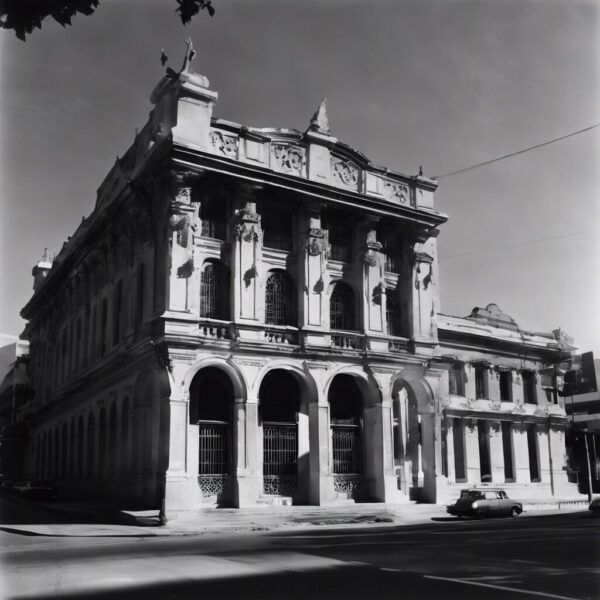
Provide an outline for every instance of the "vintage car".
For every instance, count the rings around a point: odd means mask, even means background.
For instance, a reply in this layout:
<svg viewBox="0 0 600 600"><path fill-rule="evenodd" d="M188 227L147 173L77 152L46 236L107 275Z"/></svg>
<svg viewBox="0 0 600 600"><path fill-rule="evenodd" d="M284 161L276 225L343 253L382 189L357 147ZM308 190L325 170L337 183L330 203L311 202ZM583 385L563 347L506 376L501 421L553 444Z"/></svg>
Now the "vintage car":
<svg viewBox="0 0 600 600"><path fill-rule="evenodd" d="M462 517L510 516L516 517L523 511L522 504L509 498L504 490L500 488L484 487L472 488L461 490L460 495L456 503L448 506L447 511L449 514Z"/></svg>

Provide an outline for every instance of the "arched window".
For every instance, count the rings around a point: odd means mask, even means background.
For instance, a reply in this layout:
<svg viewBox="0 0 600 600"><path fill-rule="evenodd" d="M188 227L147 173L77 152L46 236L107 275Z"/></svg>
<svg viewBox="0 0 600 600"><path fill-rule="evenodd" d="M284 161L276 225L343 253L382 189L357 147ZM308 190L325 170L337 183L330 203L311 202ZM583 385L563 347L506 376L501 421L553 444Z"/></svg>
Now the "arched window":
<svg viewBox="0 0 600 600"><path fill-rule="evenodd" d="M229 271L222 263L209 261L205 263L204 267L201 274L200 307L200 316L204 318L209 318L225 320L230 320L229 299Z"/></svg>
<svg viewBox="0 0 600 600"><path fill-rule="evenodd" d="M354 294L351 288L346 284L342 282L338 282L334 284L330 299L330 328L334 330L355 330L355 305Z"/></svg>
<svg viewBox="0 0 600 600"><path fill-rule="evenodd" d="M280 325L290 325L294 326L297 324L296 313L295 290L294 286L287 274L281 271L273 271L269 276L266 283L265 310L265 321L267 324Z"/></svg>

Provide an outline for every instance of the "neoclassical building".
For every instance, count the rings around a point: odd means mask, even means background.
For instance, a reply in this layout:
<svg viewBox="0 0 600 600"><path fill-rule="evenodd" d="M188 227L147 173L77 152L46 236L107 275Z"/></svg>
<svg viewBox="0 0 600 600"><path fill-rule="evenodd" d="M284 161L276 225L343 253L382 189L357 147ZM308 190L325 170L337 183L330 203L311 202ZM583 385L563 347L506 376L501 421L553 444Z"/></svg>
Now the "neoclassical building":
<svg viewBox="0 0 600 600"><path fill-rule="evenodd" d="M576 491L565 477L565 412L556 393L556 367L572 350L564 335L526 332L493 304L462 319L439 313L437 236L447 217L434 209L436 182L420 174L409 176L374 165L367 157L332 136L323 102L305 130L252 128L211 116L218 97L205 77L191 70L190 46L180 73L170 70L151 94L153 108L148 121L99 187L96 206L53 260L34 266L34 295L22 311L30 344L29 368L34 394L18 413L28 432L23 471L57 480L61 495L103 497L150 508L164 506L168 514L213 505L241 507L268 503L325 505L346 502L447 502L466 484L502 483L513 497L567 497Z"/></svg>

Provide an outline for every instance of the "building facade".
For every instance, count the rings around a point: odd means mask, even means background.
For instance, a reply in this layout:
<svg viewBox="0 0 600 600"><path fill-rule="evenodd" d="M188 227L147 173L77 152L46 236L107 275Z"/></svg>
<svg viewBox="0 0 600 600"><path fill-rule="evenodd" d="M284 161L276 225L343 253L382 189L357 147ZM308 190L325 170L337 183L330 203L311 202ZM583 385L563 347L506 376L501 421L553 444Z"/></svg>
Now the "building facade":
<svg viewBox="0 0 600 600"><path fill-rule="evenodd" d="M468 482L503 482L520 497L570 496L575 490L564 473L564 407L556 402L554 368L571 350L560 337L525 332L493 304L463 319L439 314L437 236L447 217L434 209L436 182L422 175L408 176L378 166L331 135L324 102L305 131L253 128L211 117L217 97L205 77L192 71L189 51L179 74L170 70L153 91L151 117L123 157L119 158L98 190L96 207L53 260L34 267L34 295L22 312L31 349L30 374L35 395L18 413L28 432L23 471L57 479L62 494L111 498L174 513L210 505L251 506L262 503L329 504L352 501L406 502L412 499L443 503Z"/></svg>

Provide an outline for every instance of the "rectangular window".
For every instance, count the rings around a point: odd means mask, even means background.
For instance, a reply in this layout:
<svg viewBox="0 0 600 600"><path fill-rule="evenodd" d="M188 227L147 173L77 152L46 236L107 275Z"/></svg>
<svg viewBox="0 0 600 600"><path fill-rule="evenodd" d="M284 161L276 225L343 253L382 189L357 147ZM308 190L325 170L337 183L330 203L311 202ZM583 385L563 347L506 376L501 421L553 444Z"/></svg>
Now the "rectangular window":
<svg viewBox="0 0 600 600"><path fill-rule="evenodd" d="M395 290L387 287L385 291L386 297L386 312L387 334L396 337L401 335L401 325L400 302L398 290Z"/></svg>
<svg viewBox="0 0 600 600"><path fill-rule="evenodd" d="M327 219L324 226L328 233L328 240L330 247L329 257L333 260L348 263L352 261L352 228L349 222L340 217L332 217Z"/></svg>
<svg viewBox="0 0 600 600"><path fill-rule="evenodd" d="M475 379L476 395L476 399L483 399L487 397L486 391L485 370L484 366L475 366Z"/></svg>
<svg viewBox="0 0 600 600"><path fill-rule="evenodd" d="M531 482L540 482L538 452L538 439L536 426L532 424L528 426L527 433L527 438L529 457L529 464L530 478Z"/></svg>
<svg viewBox="0 0 600 600"><path fill-rule="evenodd" d="M480 482L492 482L491 470L490 455L489 439L487 431L487 422L483 420L479 420L477 424L479 449L480 467Z"/></svg>
<svg viewBox="0 0 600 600"><path fill-rule="evenodd" d="M397 235L389 235L384 238L384 246L383 251L385 254L385 271L396 273L401 273L401 238Z"/></svg>
<svg viewBox="0 0 600 600"><path fill-rule="evenodd" d="M293 251L293 213L291 209L283 210L279 207L275 208L272 203L265 203L261 208L261 225L263 233L263 244L265 247L279 249L289 251Z"/></svg>
<svg viewBox="0 0 600 600"><path fill-rule="evenodd" d="M466 481L465 454L464 429L461 421L456 419L453 422L453 444L454 456L455 478L455 482L462 482Z"/></svg>
<svg viewBox="0 0 600 600"><path fill-rule="evenodd" d="M201 201L200 213L201 225L201 236L215 239L226 240L227 210L227 198L222 195L212 194L210 195L206 194Z"/></svg>
<svg viewBox="0 0 600 600"><path fill-rule="evenodd" d="M524 403L537 404L536 387L536 378L534 373L529 371L522 372L523 393L524 399Z"/></svg>
<svg viewBox="0 0 600 600"><path fill-rule="evenodd" d="M504 465L504 472L505 482L514 482L513 452L512 435L512 423L504 421L501 423L503 451Z"/></svg>
<svg viewBox="0 0 600 600"><path fill-rule="evenodd" d="M512 379L510 371L500 371L499 376L500 398L502 402L512 402Z"/></svg>
<svg viewBox="0 0 600 600"><path fill-rule="evenodd" d="M455 395L464 396L464 371L462 365L453 365L449 372L449 394Z"/></svg>

